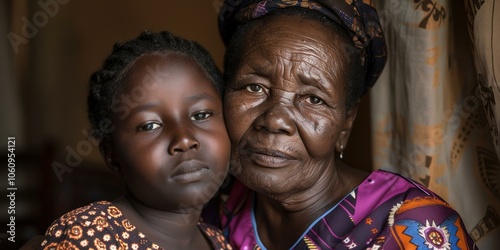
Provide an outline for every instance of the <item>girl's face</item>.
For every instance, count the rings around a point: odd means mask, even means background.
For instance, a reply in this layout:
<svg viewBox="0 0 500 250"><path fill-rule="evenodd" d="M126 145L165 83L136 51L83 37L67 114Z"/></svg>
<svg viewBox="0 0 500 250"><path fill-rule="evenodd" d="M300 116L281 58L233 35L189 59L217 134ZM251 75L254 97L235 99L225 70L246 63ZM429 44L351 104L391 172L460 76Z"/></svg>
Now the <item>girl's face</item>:
<svg viewBox="0 0 500 250"><path fill-rule="evenodd" d="M106 163L122 175L130 194L148 206L161 210L178 211L190 208L201 208L216 192L226 176L230 153L230 144L223 119L222 101L214 85L200 66L188 57L176 53L166 55L147 55L138 59L129 71L128 77L123 81L124 90L116 97L112 119L115 128L111 135L111 143L103 146Z"/></svg>
<svg viewBox="0 0 500 250"><path fill-rule="evenodd" d="M346 111L345 82L344 77L345 57L340 38L316 21L299 19L291 16L275 18L254 29L247 37L253 38L242 51L241 60L227 86L225 98L225 111L226 123L232 144L231 171L247 186L259 192L278 198L284 198L303 193L322 182L328 183L331 176L336 174L335 166L336 154L347 141L356 112L355 108Z"/></svg>

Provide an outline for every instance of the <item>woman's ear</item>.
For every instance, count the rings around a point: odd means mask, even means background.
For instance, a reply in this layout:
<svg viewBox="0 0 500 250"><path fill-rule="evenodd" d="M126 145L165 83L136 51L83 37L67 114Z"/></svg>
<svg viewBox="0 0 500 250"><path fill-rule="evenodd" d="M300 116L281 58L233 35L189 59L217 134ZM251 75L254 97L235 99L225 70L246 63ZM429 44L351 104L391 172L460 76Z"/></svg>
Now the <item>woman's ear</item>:
<svg viewBox="0 0 500 250"><path fill-rule="evenodd" d="M344 125L341 132L336 144L336 148L337 152L342 153L340 152L344 151L347 145L352 127L354 123L359 105L359 99L347 112L345 122L344 120Z"/></svg>
<svg viewBox="0 0 500 250"><path fill-rule="evenodd" d="M113 146L108 142L101 141L99 145L99 147L100 153L106 164L109 169L113 172L121 176L121 168L116 158L115 152Z"/></svg>

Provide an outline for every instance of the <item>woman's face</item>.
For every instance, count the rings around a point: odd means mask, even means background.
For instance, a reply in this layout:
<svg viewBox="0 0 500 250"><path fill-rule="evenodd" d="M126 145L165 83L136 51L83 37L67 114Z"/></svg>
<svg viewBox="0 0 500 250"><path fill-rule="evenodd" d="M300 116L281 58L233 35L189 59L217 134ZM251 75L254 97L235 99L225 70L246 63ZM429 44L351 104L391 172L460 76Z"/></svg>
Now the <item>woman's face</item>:
<svg viewBox="0 0 500 250"><path fill-rule="evenodd" d="M231 170L233 174L249 187L261 193L279 196L296 194L309 189L321 179L329 179L328 174L335 174L335 152L341 150L341 145L346 145L349 134L356 112L355 108L348 112L345 106L345 84L343 68L346 64L343 56L344 50L339 38L316 21L287 16L280 16L266 21L245 37L252 40L246 44L242 52L241 60L228 84L224 103L226 124L232 144Z"/></svg>

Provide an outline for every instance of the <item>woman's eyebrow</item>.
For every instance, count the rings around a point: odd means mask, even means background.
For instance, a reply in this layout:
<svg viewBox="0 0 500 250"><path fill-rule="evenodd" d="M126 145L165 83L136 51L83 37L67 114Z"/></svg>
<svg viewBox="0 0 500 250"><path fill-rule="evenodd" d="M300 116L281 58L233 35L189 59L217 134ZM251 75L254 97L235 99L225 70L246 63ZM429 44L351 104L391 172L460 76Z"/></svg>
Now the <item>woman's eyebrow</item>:
<svg viewBox="0 0 500 250"><path fill-rule="evenodd" d="M268 74L272 70L269 66L273 65L270 60L261 55L257 56L251 56L250 58L244 59L245 61L243 68L247 70L251 70L255 72L259 72L259 74L263 74L261 75Z"/></svg>
<svg viewBox="0 0 500 250"><path fill-rule="evenodd" d="M249 66L250 67L246 67L241 73L237 75L237 79L239 80L243 80L248 79L253 77L270 78L271 78L273 74L268 72L272 72L269 70L263 70L262 66L257 68L253 67Z"/></svg>
<svg viewBox="0 0 500 250"><path fill-rule="evenodd" d="M301 82L306 85L318 88L319 89L323 92L328 94L329 93L328 89L329 90L333 88L333 86L330 86L330 88L326 88L325 85L324 81L321 80L321 77L305 76L301 74L299 74L298 77Z"/></svg>

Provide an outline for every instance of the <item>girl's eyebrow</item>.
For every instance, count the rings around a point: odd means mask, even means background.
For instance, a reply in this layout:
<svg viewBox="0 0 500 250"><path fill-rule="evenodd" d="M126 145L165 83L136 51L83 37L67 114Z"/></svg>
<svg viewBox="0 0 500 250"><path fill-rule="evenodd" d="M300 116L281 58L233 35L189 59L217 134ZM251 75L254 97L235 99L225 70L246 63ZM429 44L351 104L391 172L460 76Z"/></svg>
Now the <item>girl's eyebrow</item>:
<svg viewBox="0 0 500 250"><path fill-rule="evenodd" d="M136 107L131 109L130 114L128 115L132 115L139 112L151 109L156 107L160 104L155 102L156 103L149 103L141 105L139 105Z"/></svg>
<svg viewBox="0 0 500 250"><path fill-rule="evenodd" d="M211 101L216 101L219 99L212 95L205 93L200 93L187 97L188 101L193 102L195 102L204 99L209 99Z"/></svg>
<svg viewBox="0 0 500 250"><path fill-rule="evenodd" d="M205 93L200 93L187 97L188 102L196 102L204 99L208 99L210 101L215 102L219 99L218 98L212 95ZM148 103L140 105L139 105L131 109L129 114L132 115L136 113L154 108L160 105L158 102L150 102L152 103Z"/></svg>

